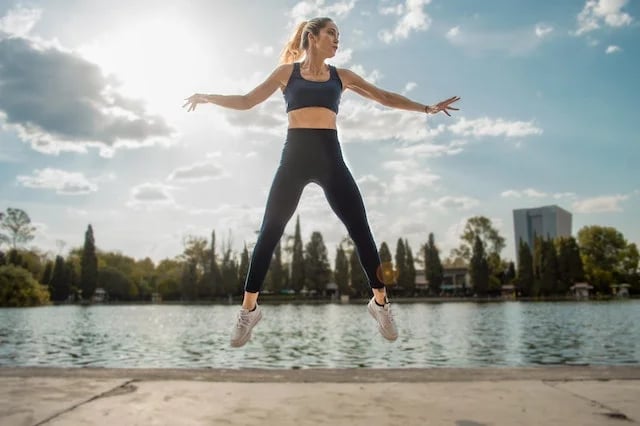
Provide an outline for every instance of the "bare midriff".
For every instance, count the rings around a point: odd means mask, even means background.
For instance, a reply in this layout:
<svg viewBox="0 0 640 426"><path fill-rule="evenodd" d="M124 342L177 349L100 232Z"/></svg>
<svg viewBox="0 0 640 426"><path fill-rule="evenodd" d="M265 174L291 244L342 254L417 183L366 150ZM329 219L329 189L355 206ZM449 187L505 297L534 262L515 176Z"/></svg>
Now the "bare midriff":
<svg viewBox="0 0 640 426"><path fill-rule="evenodd" d="M332 129L336 129L336 118L337 114L328 108L320 107L307 107L289 111L288 116L289 128L311 128Z"/></svg>

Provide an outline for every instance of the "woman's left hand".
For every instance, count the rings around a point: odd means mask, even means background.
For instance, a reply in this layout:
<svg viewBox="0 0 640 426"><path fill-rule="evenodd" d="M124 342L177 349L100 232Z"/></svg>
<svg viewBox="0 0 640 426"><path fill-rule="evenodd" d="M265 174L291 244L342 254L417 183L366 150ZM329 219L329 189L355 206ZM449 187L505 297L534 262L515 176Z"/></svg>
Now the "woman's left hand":
<svg viewBox="0 0 640 426"><path fill-rule="evenodd" d="M444 112L447 116L451 116L447 110L457 111L460 109L449 106L455 102L461 99L459 96L454 96L438 103L434 106L426 106L426 113L436 114L440 112Z"/></svg>
<svg viewBox="0 0 640 426"><path fill-rule="evenodd" d="M201 103L207 103L208 101L208 95L195 93L197 94L195 94L185 99L187 101L183 106L183 108L189 105L187 109L187 113L188 112L195 110L197 105Z"/></svg>

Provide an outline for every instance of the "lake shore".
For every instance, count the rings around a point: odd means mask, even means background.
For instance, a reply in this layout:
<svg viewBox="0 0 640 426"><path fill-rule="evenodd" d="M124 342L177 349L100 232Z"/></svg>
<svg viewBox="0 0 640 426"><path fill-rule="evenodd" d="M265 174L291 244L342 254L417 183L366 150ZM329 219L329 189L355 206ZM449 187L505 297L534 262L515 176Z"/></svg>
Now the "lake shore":
<svg viewBox="0 0 640 426"><path fill-rule="evenodd" d="M0 368L0 424L7 425L104 425L108 424L201 425L218 424L241 425L296 425L319 424L352 425L445 425L468 426L493 425L615 425L626 419L627 423L640 421L640 365L624 366L598 366L507 368L362 369L303 369L299 370L257 369L116 369L94 368Z"/></svg>

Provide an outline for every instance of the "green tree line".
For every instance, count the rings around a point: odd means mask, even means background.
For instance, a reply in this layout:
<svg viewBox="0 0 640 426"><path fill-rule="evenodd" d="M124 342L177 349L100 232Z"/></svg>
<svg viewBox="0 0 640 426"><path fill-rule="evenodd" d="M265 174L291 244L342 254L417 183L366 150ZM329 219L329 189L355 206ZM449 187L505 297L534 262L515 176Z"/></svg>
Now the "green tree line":
<svg viewBox="0 0 640 426"><path fill-rule="evenodd" d="M163 259L156 264L149 258L135 259L120 252L98 250L92 225L86 228L83 247L72 248L66 256L59 254L53 257L35 248L21 248L33 239L36 231L27 213L18 209L10 208L0 214L0 306L25 306L73 301L91 300L97 288L104 288L110 301L149 301L154 293L169 301L209 301L241 296L249 267L250 252L246 244L240 253L233 252L231 237L219 242L214 229L209 239L199 236L187 236L183 242L183 252L174 258ZM610 284L630 283L633 292L640 293L638 271L638 251L636 245L625 240L621 233L613 228L594 226L583 227L576 237L549 240L536 237L533 249L522 243L518 248L518 264L500 257L505 245L504 240L488 218L478 216L469 219L460 237L460 245L443 260L432 232L415 256L407 239L398 238L393 255L386 242L382 241L379 251L381 262L392 268L395 279L388 287L394 296L443 295L444 272L446 267L459 266L469 269L469 287L463 287L459 295L498 296L504 284L513 284L520 296L539 297L566 295L572 284L584 281L591 283L600 294L610 294ZM336 246L333 266L329 260L329 253L320 232L314 231L305 245L302 239L298 216L293 236L285 236L275 249L262 292L276 294L299 294L323 296L335 290L326 284L335 283L337 294L368 298L370 292L368 280L363 272L354 243L347 237ZM418 270L428 282L428 287L416 287ZM2 245L6 245L9 251L2 251Z"/></svg>

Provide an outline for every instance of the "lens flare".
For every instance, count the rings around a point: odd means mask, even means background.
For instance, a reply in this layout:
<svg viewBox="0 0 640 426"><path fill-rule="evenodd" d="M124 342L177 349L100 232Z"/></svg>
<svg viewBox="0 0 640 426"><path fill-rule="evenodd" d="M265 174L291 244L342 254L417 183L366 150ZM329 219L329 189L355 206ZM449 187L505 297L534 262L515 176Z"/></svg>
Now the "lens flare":
<svg viewBox="0 0 640 426"><path fill-rule="evenodd" d="M378 266L376 273L378 279L386 286L390 286L396 284L399 273L397 270L394 270L392 262L383 262Z"/></svg>

